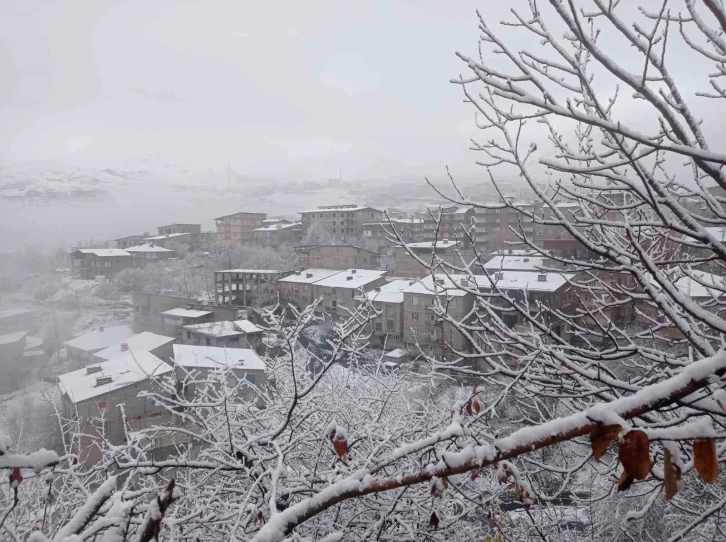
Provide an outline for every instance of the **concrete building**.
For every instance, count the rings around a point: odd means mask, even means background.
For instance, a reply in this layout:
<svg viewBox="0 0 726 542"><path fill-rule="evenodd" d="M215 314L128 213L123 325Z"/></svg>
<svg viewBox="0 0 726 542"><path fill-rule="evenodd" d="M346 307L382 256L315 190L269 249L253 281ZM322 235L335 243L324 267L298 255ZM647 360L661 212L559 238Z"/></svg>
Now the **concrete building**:
<svg viewBox="0 0 726 542"><path fill-rule="evenodd" d="M172 373L173 368L149 352L125 352L115 359L91 365L58 377L58 386L61 393L61 407L65 417L78 423L77 439L72 444L72 450L79 455L79 463L84 469L100 461L102 443L121 444L125 442L127 431L136 432L156 426L184 426L183 422L153 399L137 397L141 391L161 392L151 377L164 377ZM177 435L167 433L155 437L151 435L146 444L151 453L184 441Z"/></svg>
<svg viewBox="0 0 726 542"><path fill-rule="evenodd" d="M249 244L253 243L253 230L261 228L266 217L266 213L241 212L216 218L217 236L217 244L229 246L237 246Z"/></svg>
<svg viewBox="0 0 726 542"><path fill-rule="evenodd" d="M185 344L231 348L247 348L256 349L261 343L263 330L247 320L239 320L237 321L224 321L203 323L184 326L181 340L181 344Z"/></svg>
<svg viewBox="0 0 726 542"><path fill-rule="evenodd" d="M355 243L363 236L363 224L383 220L383 212L374 208L355 205L322 206L316 209L301 212L303 233L309 230L307 229L318 227L329 234L336 243Z"/></svg>
<svg viewBox="0 0 726 542"><path fill-rule="evenodd" d="M229 269L216 271L214 276L216 301L217 305L238 306L244 307L254 304L261 304L274 297L275 282L290 273L274 270L244 269Z"/></svg>
<svg viewBox="0 0 726 542"><path fill-rule="evenodd" d="M440 240L458 241L461 248L469 248L471 244L465 233L469 228L474 214L473 208L453 205L441 207L430 208L424 216L423 231L423 237L422 241L431 242L436 240Z"/></svg>
<svg viewBox="0 0 726 542"><path fill-rule="evenodd" d="M313 299L322 298L322 302L317 309L329 315L334 322L347 319L351 313L355 310L358 303L356 299L362 292L366 292L386 284L385 271L356 269L347 269L328 276L312 283Z"/></svg>
<svg viewBox="0 0 726 542"><path fill-rule="evenodd" d="M430 270L428 266L431 261L433 252L441 260L452 265L461 266L463 263L457 252L459 248L459 244L456 240L442 239L434 242L430 241L407 244L408 250L404 247L398 246L393 249L393 268L391 271L392 276L396 277L411 278L419 278L430 274ZM421 265L414 256L412 256L409 250L428 265L426 266Z"/></svg>
<svg viewBox="0 0 726 542"><path fill-rule="evenodd" d="M167 334L181 341L185 327L194 324L200 324L214 321L214 311L183 308L175 308L160 313L164 320Z"/></svg>
<svg viewBox="0 0 726 542"><path fill-rule="evenodd" d="M384 249L392 245L389 241L387 232L396 233L407 243L423 241L424 231L424 219L412 217L410 218L393 218L364 223L363 226L363 238L366 240L366 244L370 243L375 246L379 252Z"/></svg>
<svg viewBox="0 0 726 542"><path fill-rule="evenodd" d="M315 298L312 285L318 281L340 272L340 270L330 269L311 269L313 268L302 271L298 271L277 280L276 286L278 295L281 303L284 306L291 303L298 308L301 309L311 304Z"/></svg>
<svg viewBox="0 0 726 542"><path fill-rule="evenodd" d="M116 326L103 326L65 342L66 356L67 359L74 362L79 366L83 366L93 361L93 354L100 351L123 342L131 338L134 334L131 328L126 325L120 325Z"/></svg>
<svg viewBox="0 0 726 542"><path fill-rule="evenodd" d="M132 246L135 246L142 243L144 238L149 237L148 233L143 235L132 235L112 240L110 243L112 246L108 248L125 249Z"/></svg>
<svg viewBox="0 0 726 542"><path fill-rule="evenodd" d="M395 280L377 287L365 294L365 298L380 314L373 323L373 334L380 343L389 347L395 347L403 344L404 334L404 291L412 285L410 280Z"/></svg>
<svg viewBox="0 0 726 542"><path fill-rule="evenodd" d="M175 251L152 243L147 243L126 248L125 250L133 256L133 266L137 268L145 267L149 263L154 263L158 261L175 257L176 253Z"/></svg>
<svg viewBox="0 0 726 542"><path fill-rule="evenodd" d="M173 233L148 237L144 239L144 243L166 248L173 248L177 246L184 245L192 249L198 247L198 234L186 233L181 232L179 233Z"/></svg>
<svg viewBox="0 0 726 542"><path fill-rule="evenodd" d="M312 268L325 269L342 269L355 268L375 270L379 269L380 257L378 253L353 245L313 245L295 247L296 255L296 270L300 270Z"/></svg>
<svg viewBox="0 0 726 542"><path fill-rule="evenodd" d="M178 224L174 224L157 227L158 233L159 236L163 236L182 233L197 234L201 234L201 224Z"/></svg>
<svg viewBox="0 0 726 542"><path fill-rule="evenodd" d="M302 229L301 222L293 222L282 221L271 224L266 224L259 228L252 230L252 236L255 243L264 246L297 245L302 238Z"/></svg>
<svg viewBox="0 0 726 542"><path fill-rule="evenodd" d="M117 273L122 270L133 266L133 256L125 250L119 249L92 248L84 249L73 249L70 253L71 267L73 275L86 280L92 280L99 276L103 276L108 279L112 277Z"/></svg>
<svg viewBox="0 0 726 542"><path fill-rule="evenodd" d="M479 251L484 253L512 248L523 243L511 229L524 234L531 241L535 240L535 227L534 220L518 210L533 214L537 208L534 203L524 202L516 202L509 199L509 203L515 207L493 208L474 208L474 214L476 226L475 243Z"/></svg>
<svg viewBox="0 0 726 542"><path fill-rule="evenodd" d="M174 337L169 337L149 332L143 332L132 336L114 345L94 353L91 357L93 362L103 362L118 358L127 352L133 353L144 352L150 352L158 358L167 363L171 360L173 353L172 345L175 341Z"/></svg>

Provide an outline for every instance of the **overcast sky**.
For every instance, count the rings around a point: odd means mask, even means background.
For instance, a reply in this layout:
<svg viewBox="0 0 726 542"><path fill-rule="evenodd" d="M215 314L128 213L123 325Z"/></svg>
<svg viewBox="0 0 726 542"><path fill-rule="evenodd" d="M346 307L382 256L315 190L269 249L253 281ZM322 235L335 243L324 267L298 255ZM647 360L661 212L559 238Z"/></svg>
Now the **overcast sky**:
<svg viewBox="0 0 726 542"><path fill-rule="evenodd" d="M301 176L355 176L420 175L451 165L463 172L475 170L473 154L467 150L472 127L472 110L461 103L460 89L447 82L464 68L454 54L458 50L476 52L477 34L475 10L484 4L489 15L501 19L500 3L463 0L340 2L336 1L288 2L143 0L122 2L63 0L6 0L1 2L0 93L0 156L5 159L53 159L97 162L136 159L155 153L169 160L224 167L229 160L239 172Z"/></svg>

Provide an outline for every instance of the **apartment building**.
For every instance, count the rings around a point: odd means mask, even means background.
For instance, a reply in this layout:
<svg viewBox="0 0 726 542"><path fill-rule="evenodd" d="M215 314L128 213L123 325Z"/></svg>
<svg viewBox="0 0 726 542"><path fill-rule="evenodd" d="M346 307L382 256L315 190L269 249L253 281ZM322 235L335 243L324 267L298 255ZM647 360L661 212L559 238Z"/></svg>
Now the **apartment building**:
<svg viewBox="0 0 726 542"><path fill-rule="evenodd" d="M363 237L367 244L370 244L376 247L378 251L392 246L388 239L388 231L392 234L396 233L407 243L423 241L424 233L424 219L412 217L410 218L392 218L389 220L384 219L379 221L368 222L363 224Z"/></svg>
<svg viewBox="0 0 726 542"><path fill-rule="evenodd" d="M142 332L102 350L96 352L91 355L91 359L94 363L107 361L118 358L127 352L134 354L140 352L149 352L166 363L171 361L173 354L172 344L176 341L173 337L164 336L149 332Z"/></svg>
<svg viewBox="0 0 726 542"><path fill-rule="evenodd" d="M276 247L282 245L298 245L302 237L302 226L301 222L290 222L281 220L270 224L266 224L257 229L252 230L252 236L255 243L264 246L269 246Z"/></svg>
<svg viewBox="0 0 726 542"><path fill-rule="evenodd" d="M395 280L374 288L366 293L362 301L368 301L380 314L373 323L372 332L380 344L392 348L402 345L404 337L404 291L412 285L414 281L404 280Z"/></svg>
<svg viewBox="0 0 726 542"><path fill-rule="evenodd" d="M319 310L331 316L332 321L345 320L356 308L358 303L356 299L362 292L366 292L386 284L385 271L354 269L346 269L333 274L312 283L312 289L313 299L322 298L322 303L318 306Z"/></svg>
<svg viewBox="0 0 726 542"><path fill-rule="evenodd" d="M133 266L133 256L125 250L119 249L93 248L73 249L70 253L71 268L73 275L86 280L92 280L99 276L109 279L122 270Z"/></svg>
<svg viewBox="0 0 726 542"><path fill-rule="evenodd" d="M423 237L422 241L431 242L437 240L443 240L458 241L461 248L464 249L471 247L470 238L464 233L469 230L474 214L474 209L470 207L452 205L443 207L430 207L424 216L423 229Z"/></svg>
<svg viewBox="0 0 726 542"><path fill-rule="evenodd" d="M151 398L139 398L139 392L162 392L151 377L164 377L172 373L173 368L149 352L140 351L124 353L112 360L94 364L58 377L58 386L61 393L61 409L66 418L78 422L77 438L68 443L78 455L81 468L87 468L100 461L103 442L115 445L124 443L128 432L136 432L156 426L170 426L183 427L184 422ZM148 454L158 457L155 453L184 441L177 435L167 433L157 436L150 435L146 443Z"/></svg>
<svg viewBox="0 0 726 542"><path fill-rule="evenodd" d="M311 268L301 271L296 271L289 275L279 279L276 283L277 291L280 301L284 306L291 303L298 308L301 309L311 304L315 298L313 288L313 284L318 281L336 274L341 270L331 269L323 269Z"/></svg>
<svg viewBox="0 0 726 542"><path fill-rule="evenodd" d="M379 253L353 245L313 245L295 247L296 257L296 270L302 270L311 268L324 269L336 269L340 270L352 268L369 269L374 270L379 269L380 261Z"/></svg>
<svg viewBox="0 0 726 542"><path fill-rule="evenodd" d="M240 320L236 321L223 321L202 323L184 326L182 331L181 344L233 348L249 348L256 349L261 342L263 330L247 320Z"/></svg>
<svg viewBox="0 0 726 542"><path fill-rule="evenodd" d="M162 335L168 335L168 329L165 312L177 308L212 312L214 316L210 319L214 321L233 320L237 319L237 308L207 304L196 299L160 294L134 292L132 296L133 314L133 327L136 332L149 331ZM187 322L190 324L198 322Z"/></svg>
<svg viewBox="0 0 726 542"><path fill-rule="evenodd" d="M274 294L276 281L290 273L289 271L251 269L229 269L216 271L214 275L216 304L220 305L245 307L255 304L262 304L269 301Z"/></svg>
<svg viewBox="0 0 726 542"><path fill-rule="evenodd" d="M106 245L111 244L111 248L124 249L141 244L145 238L149 236L148 233L143 235L132 235L112 240L111 242Z"/></svg>
<svg viewBox="0 0 726 542"><path fill-rule="evenodd" d="M181 232L177 233L172 233L144 238L144 243L166 248L172 248L181 245L185 245L190 248L196 248L198 245L198 234L186 233Z"/></svg>
<svg viewBox="0 0 726 542"><path fill-rule="evenodd" d="M176 251L156 245L152 243L143 244L132 246L124 249L133 256L133 266L137 268L145 267L149 263L154 263L161 260L172 258L176 256Z"/></svg>
<svg viewBox="0 0 726 542"><path fill-rule="evenodd" d="M300 212L303 232L313 227L318 227L329 234L336 243L355 243L363 236L363 224L370 222L381 221L384 215L382 211L370 207L355 205L323 206L316 209Z"/></svg>
<svg viewBox="0 0 726 542"><path fill-rule="evenodd" d="M427 275L431 272L429 267L433 254L442 261L452 265L460 266L462 261L457 251L460 247L459 242L445 238L437 241L429 241L407 244L407 248L398 246L393 249L393 268L390 273L396 277L419 278ZM422 265L416 258L421 259L427 266Z"/></svg>
<svg viewBox="0 0 726 542"><path fill-rule="evenodd" d="M217 237L217 241L220 245L235 246L250 244L254 241L253 230L263 227L263 223L267 215L264 213L242 212L232 214L216 218Z"/></svg>
<svg viewBox="0 0 726 542"><path fill-rule="evenodd" d="M523 244L515 232L522 234L529 240L536 240L534 219L526 215L536 212L535 203L508 201L514 207L492 208L474 208L474 215L476 227L475 243L479 251L483 253L511 248Z"/></svg>

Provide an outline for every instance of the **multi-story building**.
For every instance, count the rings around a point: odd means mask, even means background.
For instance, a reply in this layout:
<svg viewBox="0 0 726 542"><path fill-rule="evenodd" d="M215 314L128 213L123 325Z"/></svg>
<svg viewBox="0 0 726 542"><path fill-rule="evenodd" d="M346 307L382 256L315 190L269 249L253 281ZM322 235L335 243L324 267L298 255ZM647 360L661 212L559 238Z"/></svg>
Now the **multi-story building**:
<svg viewBox="0 0 726 542"><path fill-rule="evenodd" d="M406 247L398 246L393 249L393 268L391 274L396 277L405 277L416 278L428 275L431 271L429 266L431 262L433 253L435 253L437 259L452 265L460 266L462 262L458 252L459 244L457 241L446 239L441 239L437 241L430 241L414 243L409 243ZM426 266L419 263L415 257L410 254L409 250L426 263Z"/></svg>
<svg viewBox="0 0 726 542"><path fill-rule="evenodd" d="M184 233L195 234L201 234L201 224L179 224L175 223L175 224L157 227L159 237L160 236L164 236L172 234Z"/></svg>
<svg viewBox="0 0 726 542"><path fill-rule="evenodd" d="M120 325L116 326L102 326L65 342L66 358L71 361L75 362L79 367L93 361L93 355L100 351L123 342L131 338L134 334L131 328L126 325Z"/></svg>
<svg viewBox="0 0 726 542"><path fill-rule="evenodd" d="M216 304L221 305L246 307L253 304L262 305L274 298L275 284L277 280L287 275L291 271L249 269L230 269L214 271Z"/></svg>
<svg viewBox="0 0 726 542"><path fill-rule="evenodd" d="M406 280L395 280L377 287L366 293L363 300L371 304L380 314L373 322L373 335L379 340L380 344L389 347L395 347L403 344L404 330L404 291L412 285L412 281Z"/></svg>
<svg viewBox="0 0 726 542"><path fill-rule="evenodd" d="M134 335L114 345L94 353L91 356L93 362L100 362L107 361L118 358L126 352L136 353L142 351L151 353L163 361L169 362L173 355L172 345L175 341L174 337L169 337L149 332L142 332L142 333Z"/></svg>
<svg viewBox="0 0 726 542"><path fill-rule="evenodd" d="M237 320L237 308L206 304L196 299L150 293L134 292L132 296L133 311L133 325L135 332L150 331L163 335L167 334L168 329L165 312L176 308L210 312L213 313L212 321ZM198 322L187 322L190 324Z"/></svg>
<svg viewBox="0 0 726 542"><path fill-rule="evenodd" d="M232 214L216 218L217 236L217 244L229 246L236 246L250 244L254 241L253 231L262 227L267 215L264 213L242 212Z"/></svg>
<svg viewBox="0 0 726 542"><path fill-rule="evenodd" d="M354 269L347 269L318 280L312 284L313 298L322 298L322 303L317 307L320 311L330 315L333 321L345 320L355 309L358 303L356 297L365 292L386 284L385 271Z"/></svg>
<svg viewBox="0 0 726 542"><path fill-rule="evenodd" d="M311 304L315 298L312 285L318 281L340 272L340 270L330 269L318 269L312 268L301 271L297 271L276 281L277 291L281 303L284 305L291 303L296 307L301 309Z"/></svg>
<svg viewBox="0 0 726 542"><path fill-rule="evenodd" d="M190 248L195 248L198 244L199 234L185 233L173 233L148 237L144 239L144 243L166 248L170 248L181 245L185 245Z"/></svg>
<svg viewBox="0 0 726 542"><path fill-rule="evenodd" d="M458 241L461 248L464 249L471 247L471 243L469 238L466 234L470 227L474 213L473 208L453 205L453 206L434 208L430 208L424 217L423 230L423 241L431 242L437 240L443 240Z"/></svg>
<svg viewBox="0 0 726 542"><path fill-rule="evenodd" d="M167 334L179 340L181 340L185 328L190 325L214 322L214 312L207 310L180 308L175 308L163 312L161 315L164 319Z"/></svg>
<svg viewBox="0 0 726 542"><path fill-rule="evenodd" d="M536 207L533 203L509 201L513 207L478 207L474 209L474 214L476 227L475 234L475 244L481 253L508 249L523 244L515 232L522 234L531 241L535 241L535 227L534 220L529 215L535 212Z"/></svg>
<svg viewBox="0 0 726 542"><path fill-rule="evenodd" d="M133 256L133 266L139 268L144 267L149 263L153 263L161 260L175 257L176 253L175 251L152 243L147 243L126 248L125 250Z"/></svg>
<svg viewBox="0 0 726 542"><path fill-rule="evenodd" d="M252 231L253 240L260 245L266 246L295 245L299 243L302 238L302 227L300 222L279 221L271 224L267 224Z"/></svg>
<svg viewBox="0 0 726 542"><path fill-rule="evenodd" d="M363 227L364 223L379 221L383 219L383 212L371 207L355 205L341 205L337 206L322 206L316 209L301 212L303 233L311 228L318 227L329 234L336 243L357 243L363 235Z"/></svg>
<svg viewBox="0 0 726 542"><path fill-rule="evenodd" d="M101 460L101 450L105 443L116 445L124 443L129 432L137 432L151 427L166 426L184 427L184 422L151 397L139 397L140 392L161 392L160 388L151 377L164 377L172 372L173 368L149 352L139 351L124 353L112 360L94 364L58 377L58 384L61 394L61 409L67 420L74 420L79 424L73 442L67 442L78 455L80 466L87 468ZM182 442L177 434L170 433L157 436L145 443L148 447L147 451L153 456L165 448Z"/></svg>
<svg viewBox="0 0 726 542"><path fill-rule="evenodd" d="M121 249L91 248L85 248L72 250L70 255L72 274L86 280L92 280L99 276L110 278L120 271L133 266L133 256L128 252Z"/></svg>
<svg viewBox="0 0 726 542"><path fill-rule="evenodd" d="M376 247L379 251L390 246L388 231L392 234L397 233L405 243L418 242L423 240L424 228L424 219L420 218L392 218L389 220L385 220L363 223L363 237L367 244L370 243Z"/></svg>
<svg viewBox="0 0 726 542"><path fill-rule="evenodd" d="M106 245L110 244L112 246L109 248L125 249L132 246L135 246L143 242L144 238L149 237L148 233L142 235L134 235L126 236L121 238L115 239Z"/></svg>
<svg viewBox="0 0 726 542"><path fill-rule="evenodd" d="M295 247L296 257L296 270L300 270L312 268L323 269L336 269L340 270L354 268L375 270L379 268L379 254L367 249L352 245L314 245Z"/></svg>

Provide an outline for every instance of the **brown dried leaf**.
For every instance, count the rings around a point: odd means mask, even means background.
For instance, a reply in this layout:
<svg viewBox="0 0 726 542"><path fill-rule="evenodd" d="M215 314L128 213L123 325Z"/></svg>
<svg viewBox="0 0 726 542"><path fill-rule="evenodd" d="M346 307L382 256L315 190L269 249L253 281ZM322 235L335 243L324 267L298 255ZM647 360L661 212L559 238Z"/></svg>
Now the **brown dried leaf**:
<svg viewBox="0 0 726 542"><path fill-rule="evenodd" d="M633 477L640 480L645 479L651 471L651 463L649 453L649 440L647 434L640 430L631 430L625 436L619 448L619 458L626 472Z"/></svg>
<svg viewBox="0 0 726 542"><path fill-rule="evenodd" d="M478 470L472 470L470 476L471 480L474 481L479 477L479 473Z"/></svg>
<svg viewBox="0 0 726 542"><path fill-rule="evenodd" d="M665 452L664 465L664 483L665 499L669 500L678 492L681 475L681 469L674 463L672 455L670 451L666 448Z"/></svg>
<svg viewBox="0 0 726 542"><path fill-rule="evenodd" d="M716 448L716 444L714 438L708 438L704 439L696 439L693 444L693 460L695 468L701 477L706 483L713 484L717 478L719 473L719 466Z"/></svg>
<svg viewBox="0 0 726 542"><path fill-rule="evenodd" d="M16 487L22 482L23 478L20 470L18 467L14 467L10 473L9 480L11 487Z"/></svg>
<svg viewBox="0 0 726 542"><path fill-rule="evenodd" d="M621 475L618 481L618 491L625 491L629 489L632 485L635 479L625 471Z"/></svg>
<svg viewBox="0 0 726 542"><path fill-rule="evenodd" d="M338 456L342 459L347 459L348 449L348 444L346 439L337 436L332 439L332 443L335 451Z"/></svg>
<svg viewBox="0 0 726 542"><path fill-rule="evenodd" d="M621 429L621 425L598 425L590 434L590 439L593 456L596 461L599 461L606 452L609 446L619 433Z"/></svg>
<svg viewBox="0 0 726 542"><path fill-rule="evenodd" d="M439 525L439 519L436 513L434 512L433 512L430 518L429 525L428 523L429 528L433 529L434 530L438 529Z"/></svg>
<svg viewBox="0 0 726 542"><path fill-rule="evenodd" d="M470 416L472 415L472 406L471 401L466 402L465 411L468 416Z"/></svg>
<svg viewBox="0 0 726 542"><path fill-rule="evenodd" d="M475 414L479 414L481 410L481 405L478 399L475 397L472 401L472 409L474 413Z"/></svg>

